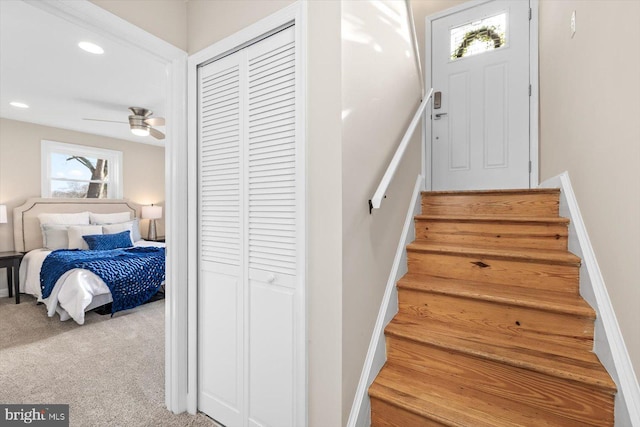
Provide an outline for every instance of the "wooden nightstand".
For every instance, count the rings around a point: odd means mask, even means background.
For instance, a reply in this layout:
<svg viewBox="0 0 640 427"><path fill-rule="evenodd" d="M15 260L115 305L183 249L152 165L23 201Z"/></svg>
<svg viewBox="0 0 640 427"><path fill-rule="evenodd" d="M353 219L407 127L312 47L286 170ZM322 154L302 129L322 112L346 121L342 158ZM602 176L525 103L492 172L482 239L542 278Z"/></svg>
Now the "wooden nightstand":
<svg viewBox="0 0 640 427"><path fill-rule="evenodd" d="M23 257L23 254L19 252L0 252L0 268L7 268L7 282L9 297L12 297L13 292L15 292L15 298L16 304L20 304L19 275L19 269L20 263Z"/></svg>

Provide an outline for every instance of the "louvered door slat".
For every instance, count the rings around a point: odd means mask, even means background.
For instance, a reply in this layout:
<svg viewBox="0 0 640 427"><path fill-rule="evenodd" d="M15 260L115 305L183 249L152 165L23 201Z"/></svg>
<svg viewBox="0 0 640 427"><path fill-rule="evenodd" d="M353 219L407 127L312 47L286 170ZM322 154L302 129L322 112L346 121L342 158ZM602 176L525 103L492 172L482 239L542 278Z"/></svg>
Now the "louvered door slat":
<svg viewBox="0 0 640 427"><path fill-rule="evenodd" d="M241 179L240 175L241 147L240 99L242 95L240 91L240 66L231 62L229 66L202 79L200 102L200 177L201 245L201 259L210 262L228 264L239 267L241 263L241 248L239 232L241 225L241 216L239 200Z"/></svg>

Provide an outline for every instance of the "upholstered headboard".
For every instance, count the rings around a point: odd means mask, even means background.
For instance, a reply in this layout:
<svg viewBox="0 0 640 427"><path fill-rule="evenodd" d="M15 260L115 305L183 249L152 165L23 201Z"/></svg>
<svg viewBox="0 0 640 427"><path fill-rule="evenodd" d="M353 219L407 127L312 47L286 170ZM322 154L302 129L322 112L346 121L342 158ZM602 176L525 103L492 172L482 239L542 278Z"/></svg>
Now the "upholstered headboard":
<svg viewBox="0 0 640 427"><path fill-rule="evenodd" d="M121 199L82 199L44 198L30 198L22 205L13 209L14 221L14 236L15 250L19 252L26 252L43 246L42 234L38 217L42 213L73 213L89 211L95 213L113 213L131 211L131 218L139 217L140 205Z"/></svg>

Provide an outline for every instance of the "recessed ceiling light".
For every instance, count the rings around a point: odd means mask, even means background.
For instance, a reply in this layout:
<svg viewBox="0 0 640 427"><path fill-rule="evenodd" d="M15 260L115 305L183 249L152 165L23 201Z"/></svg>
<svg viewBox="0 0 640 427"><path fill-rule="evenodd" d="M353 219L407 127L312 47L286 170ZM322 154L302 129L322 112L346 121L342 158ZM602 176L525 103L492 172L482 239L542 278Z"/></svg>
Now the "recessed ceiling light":
<svg viewBox="0 0 640 427"><path fill-rule="evenodd" d="M26 104L21 102L13 101L14 102L10 102L10 105L14 107L19 108L25 109L29 108L29 105Z"/></svg>
<svg viewBox="0 0 640 427"><path fill-rule="evenodd" d="M103 54L105 50L101 47L93 43L84 41L78 44L79 47L84 50L90 53L95 54Z"/></svg>

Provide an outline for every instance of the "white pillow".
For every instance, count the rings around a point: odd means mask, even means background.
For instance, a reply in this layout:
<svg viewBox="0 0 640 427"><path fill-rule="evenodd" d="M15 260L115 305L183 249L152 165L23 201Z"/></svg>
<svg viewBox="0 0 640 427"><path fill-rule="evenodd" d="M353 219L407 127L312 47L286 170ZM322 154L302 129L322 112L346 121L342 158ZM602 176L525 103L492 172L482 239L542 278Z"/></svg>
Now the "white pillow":
<svg viewBox="0 0 640 427"><path fill-rule="evenodd" d="M134 243L132 230L133 226L133 221L123 222L125 223L114 224L102 225L102 234L114 234L119 233L125 231L129 231L131 239L132 247Z"/></svg>
<svg viewBox="0 0 640 427"><path fill-rule="evenodd" d="M67 249L69 245L68 234L68 225L50 224L42 224L41 227L43 239L43 248L51 250L63 249Z"/></svg>
<svg viewBox="0 0 640 427"><path fill-rule="evenodd" d="M112 232L115 233L120 232L126 230L131 230L131 237L133 242L136 242L142 239L140 231L139 222L138 218L134 219L129 221L113 224L103 224L103 227L112 225L117 226L122 226L122 227L130 225L130 228L122 228L116 227L111 230L120 230ZM103 234L111 234L113 233L108 233L103 229Z"/></svg>
<svg viewBox="0 0 640 427"><path fill-rule="evenodd" d="M79 213L42 213L38 215L41 225L46 224L73 225L80 225L89 224L89 212L81 212Z"/></svg>
<svg viewBox="0 0 640 427"><path fill-rule="evenodd" d="M79 226L69 226L68 231L68 249L79 249L88 250L89 248L86 242L81 236L88 235L102 235L102 226L98 225L81 225Z"/></svg>
<svg viewBox="0 0 640 427"><path fill-rule="evenodd" d="M135 243L136 242L142 239L140 231L139 219L138 218L134 218L131 222L132 222L132 239Z"/></svg>
<svg viewBox="0 0 640 427"><path fill-rule="evenodd" d="M109 213L105 214L93 213L89 213L90 223L93 224L109 224L120 223L125 222L131 220L131 216L130 212L121 212L119 213Z"/></svg>

